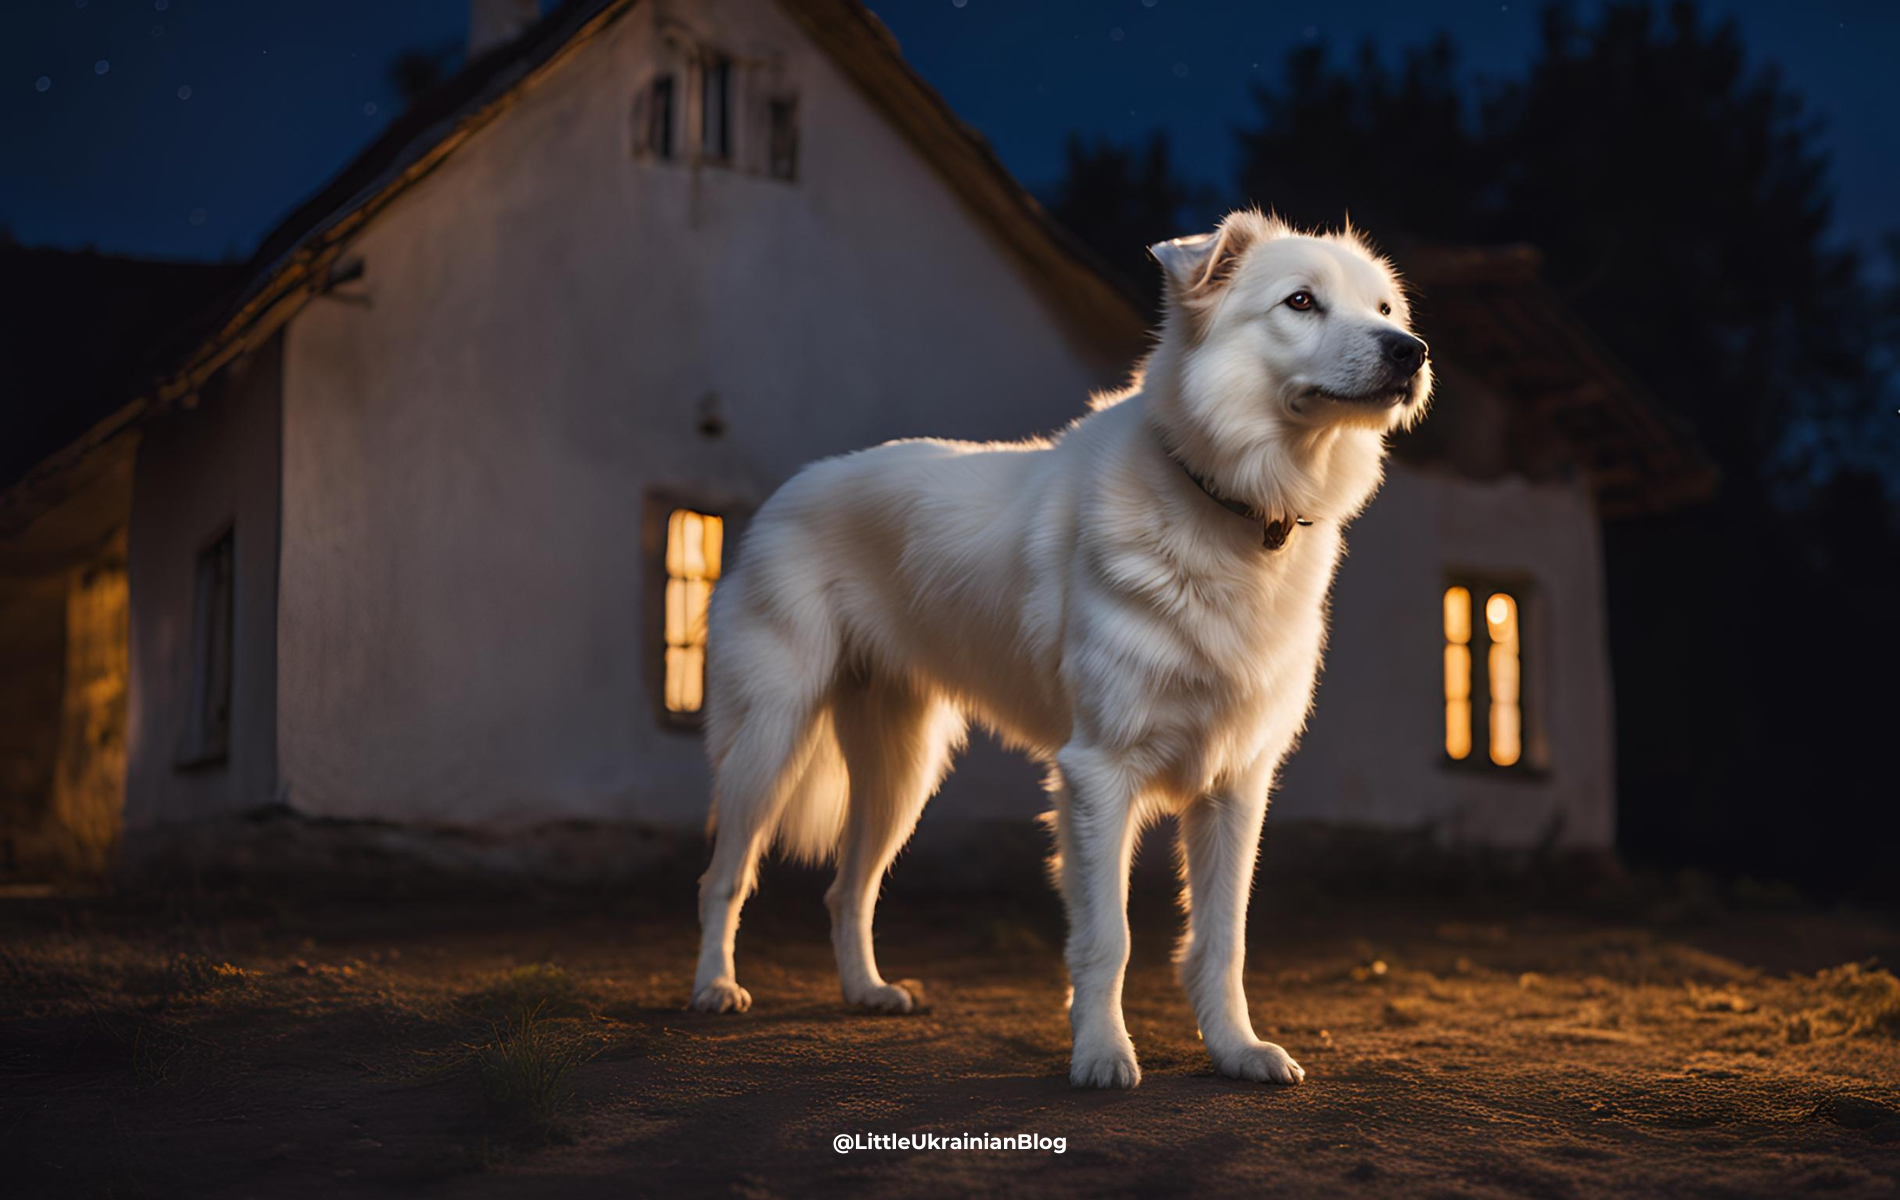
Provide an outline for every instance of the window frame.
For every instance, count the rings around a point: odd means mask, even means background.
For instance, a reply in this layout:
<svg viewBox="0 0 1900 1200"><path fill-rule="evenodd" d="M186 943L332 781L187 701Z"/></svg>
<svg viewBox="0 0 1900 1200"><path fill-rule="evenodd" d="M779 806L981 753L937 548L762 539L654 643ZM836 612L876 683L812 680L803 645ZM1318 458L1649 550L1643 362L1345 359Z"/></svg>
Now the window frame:
<svg viewBox="0 0 1900 1200"><path fill-rule="evenodd" d="M1542 780L1550 774L1549 746L1544 727L1544 683L1548 660L1543 650L1544 597L1534 580L1522 572L1452 569L1443 573L1436 593L1440 652L1438 672L1438 759L1443 768L1501 779ZM1517 607L1519 755L1512 764L1498 764L1491 758L1489 649L1493 646L1483 608L1491 595L1501 592L1510 596ZM1448 590L1462 586L1469 594L1471 684L1469 694L1472 749L1462 758L1453 758L1446 747L1444 647L1449 643L1444 630L1444 601Z"/></svg>
<svg viewBox="0 0 1900 1200"><path fill-rule="evenodd" d="M667 70L654 73L639 94L640 144L646 155L657 161L672 162L678 159L679 107L679 76L677 71Z"/></svg>
<svg viewBox="0 0 1900 1200"><path fill-rule="evenodd" d="M737 102L738 63L732 56L715 51L706 51L699 65L698 159L707 165L727 167L736 166L733 112ZM717 146L714 141L715 123L712 101L717 86L719 101L717 115Z"/></svg>
<svg viewBox="0 0 1900 1200"><path fill-rule="evenodd" d="M182 771L226 764L230 757L236 674L238 576L234 521L226 521L216 534L202 542L193 560L191 626L184 726L174 758L174 767ZM217 588L217 559L224 560L225 584L221 592Z"/></svg>
<svg viewBox="0 0 1900 1200"><path fill-rule="evenodd" d="M641 625L643 674L650 709L659 728L677 733L696 735L702 730L708 704L704 699L698 711L676 712L666 706L666 593L669 576L666 563L666 540L671 512L682 508L721 519L723 525L720 582L725 581L736 558L739 540L755 507L733 495L667 487L647 491L642 508L640 548L643 564L643 596ZM709 685L702 694L710 698Z"/></svg>

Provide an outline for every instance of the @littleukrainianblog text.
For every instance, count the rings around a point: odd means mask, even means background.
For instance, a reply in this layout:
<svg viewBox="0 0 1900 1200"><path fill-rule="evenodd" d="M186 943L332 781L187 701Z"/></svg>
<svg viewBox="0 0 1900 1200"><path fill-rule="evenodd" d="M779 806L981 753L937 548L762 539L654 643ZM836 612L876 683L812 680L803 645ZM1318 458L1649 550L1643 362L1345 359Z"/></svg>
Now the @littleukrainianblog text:
<svg viewBox="0 0 1900 1200"><path fill-rule="evenodd" d="M894 1150L921 1151L1001 1151L1022 1150L1064 1154L1067 1148L1067 1138L1025 1133L1002 1135L968 1132L955 1134L920 1133L841 1133L834 1136L833 1147L840 1155L860 1151Z"/></svg>

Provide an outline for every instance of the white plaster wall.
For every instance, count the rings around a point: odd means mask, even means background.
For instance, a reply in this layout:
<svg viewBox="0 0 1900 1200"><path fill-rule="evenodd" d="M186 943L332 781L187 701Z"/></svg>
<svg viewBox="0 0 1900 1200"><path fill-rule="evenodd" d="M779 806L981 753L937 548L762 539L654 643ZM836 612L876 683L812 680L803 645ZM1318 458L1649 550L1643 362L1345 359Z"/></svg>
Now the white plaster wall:
<svg viewBox="0 0 1900 1200"><path fill-rule="evenodd" d="M300 313L287 331L279 730L282 778L292 804L311 813L468 821L565 816L696 822L704 818L706 783L699 739L658 728L646 680L639 517L644 495L657 487L758 501L806 460L898 436L1015 437L1056 426L1084 410L1087 390L1117 382L1128 364L1105 362L1078 343L1036 283L844 76L768 0L713 0L669 7L743 52L778 52L801 97L798 183L632 160L628 116L653 46L654 4L642 5L401 200L359 239L366 277ZM1030 769L989 754L964 769L954 787L977 809L1033 812L1043 804ZM698 436L695 404L716 394L730 430L720 442Z"/></svg>
<svg viewBox="0 0 1900 1200"><path fill-rule="evenodd" d="M1611 693L1599 524L1583 484L1532 484L1518 477L1483 484L1394 463L1382 492L1348 534L1349 553L1334 588L1330 643L1314 716L1301 746L1283 771L1273 808L1276 819L1299 817L1393 826L1432 826L1445 841L1514 846L1535 845L1554 829L1562 846L1608 847L1614 836L1614 758ZM1545 771L1525 775L1454 768L1444 763L1442 700L1442 594L1447 570L1528 575L1538 596L1525 633L1526 688L1542 711L1540 724L1549 737Z"/></svg>

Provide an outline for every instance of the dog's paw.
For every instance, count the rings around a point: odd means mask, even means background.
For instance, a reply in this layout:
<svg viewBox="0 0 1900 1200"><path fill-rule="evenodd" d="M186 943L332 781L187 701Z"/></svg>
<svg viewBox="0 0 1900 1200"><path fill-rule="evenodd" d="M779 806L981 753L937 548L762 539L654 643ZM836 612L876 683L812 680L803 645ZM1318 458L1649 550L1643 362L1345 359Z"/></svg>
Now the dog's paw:
<svg viewBox="0 0 1900 1200"><path fill-rule="evenodd" d="M748 991L730 980L716 980L695 991L689 1006L690 1010L710 1013L745 1012L751 1007L751 998Z"/></svg>
<svg viewBox="0 0 1900 1200"><path fill-rule="evenodd" d="M923 985L913 978L862 989L846 996L848 1002L878 1013L905 1014L924 1010L927 1006Z"/></svg>
<svg viewBox="0 0 1900 1200"><path fill-rule="evenodd" d="M1086 1042L1079 1038L1073 1048L1070 1081L1072 1086L1079 1087L1132 1089L1140 1084L1141 1076L1132 1041L1124 1034L1117 1040L1106 1038Z"/></svg>
<svg viewBox="0 0 1900 1200"><path fill-rule="evenodd" d="M1281 1046L1268 1042L1256 1042L1233 1051L1213 1054L1214 1064L1218 1072L1227 1077L1253 1082L1262 1082L1292 1085L1303 1081L1306 1073Z"/></svg>

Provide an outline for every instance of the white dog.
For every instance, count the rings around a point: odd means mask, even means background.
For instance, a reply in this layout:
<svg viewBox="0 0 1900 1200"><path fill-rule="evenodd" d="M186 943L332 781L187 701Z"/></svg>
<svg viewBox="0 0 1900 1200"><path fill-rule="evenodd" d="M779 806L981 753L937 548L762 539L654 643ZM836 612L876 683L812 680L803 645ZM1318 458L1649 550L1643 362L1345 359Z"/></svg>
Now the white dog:
<svg viewBox="0 0 1900 1200"><path fill-rule="evenodd" d="M1283 1048L1256 1038L1243 991L1246 909L1269 788L1309 711L1326 632L1326 596L1343 548L1342 532L1380 484L1385 433L1418 420L1432 388L1425 344L1409 332L1406 298L1392 270L1354 234L1305 235L1252 211L1230 214L1213 233L1153 247L1167 277L1168 317L1137 382L1052 439L1011 445L902 441L810 465L775 494L752 522L737 564L711 602L708 734L715 779L716 850L699 892L703 938L691 1006L704 1011L747 1010L751 997L735 982L734 933L761 856L775 841L794 857L839 859L828 901L845 1000L881 1011L910 1012L919 997L881 977L873 957L872 912L882 879L975 719L1050 765L1063 895L1069 916L1073 1085L1135 1087L1141 1076L1120 1003L1129 946L1126 905L1132 847L1146 821L1177 816L1190 915L1176 961L1214 1066L1231 1078L1297 1084L1305 1074Z"/></svg>

